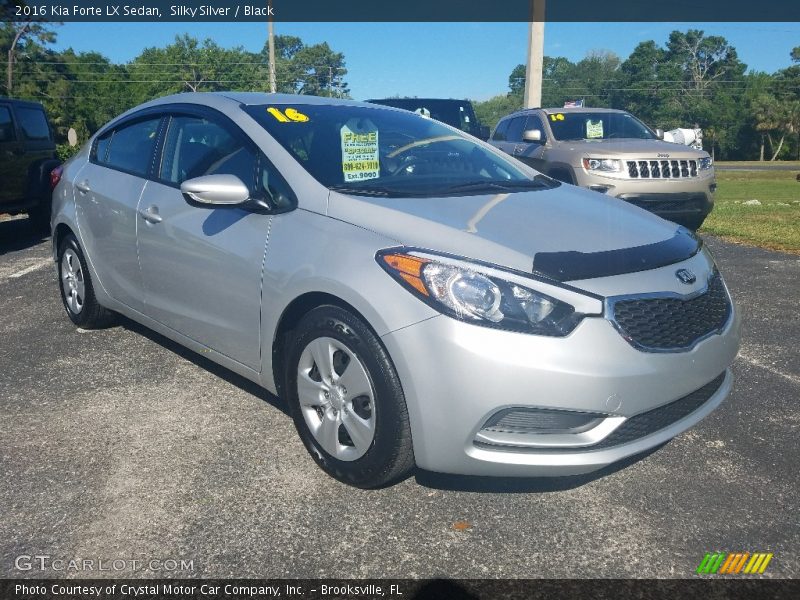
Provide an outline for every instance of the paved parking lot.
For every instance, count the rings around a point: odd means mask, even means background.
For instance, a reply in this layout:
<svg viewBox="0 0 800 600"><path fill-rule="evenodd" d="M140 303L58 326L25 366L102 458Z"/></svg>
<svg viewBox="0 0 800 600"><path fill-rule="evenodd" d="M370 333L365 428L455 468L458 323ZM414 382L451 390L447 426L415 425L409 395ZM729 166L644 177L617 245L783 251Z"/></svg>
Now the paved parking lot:
<svg viewBox="0 0 800 600"><path fill-rule="evenodd" d="M650 455L593 476L547 480L476 479L420 473L389 489L357 491L326 477L307 456L281 401L241 378L128 321L105 331L83 332L74 329L61 308L48 240L34 238L22 218L0 223L0 576L97 576L103 573L20 571L13 566L18 555L47 555L57 559L193 560L193 568L173 575L231 577L690 577L706 551L774 552L766 577L800 577L800 532L798 498L800 400L800 257L709 240L744 316L745 342L735 366L736 386L731 398L701 424ZM145 570L123 575L150 576L161 574Z"/></svg>

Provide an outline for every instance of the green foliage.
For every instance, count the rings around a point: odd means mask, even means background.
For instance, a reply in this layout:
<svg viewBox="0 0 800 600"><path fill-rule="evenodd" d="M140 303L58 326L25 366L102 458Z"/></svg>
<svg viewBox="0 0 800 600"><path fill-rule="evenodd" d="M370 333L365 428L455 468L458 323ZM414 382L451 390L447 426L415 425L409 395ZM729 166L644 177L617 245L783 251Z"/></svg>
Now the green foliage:
<svg viewBox="0 0 800 600"><path fill-rule="evenodd" d="M493 129L499 120L506 115L522 108L522 99L516 95L509 94L496 96L484 102L473 102L476 116L481 124L488 126Z"/></svg>
<svg viewBox="0 0 800 600"><path fill-rule="evenodd" d="M0 49L6 57L16 38L11 91L14 97L39 101L45 106L56 133L59 156L67 157L78 151L65 143L68 129L75 128L80 146L103 124L128 109L153 98L180 92L233 90L248 91L269 91L268 49L256 53L249 52L241 47L223 48L211 39L199 40L187 34L178 35L173 43L161 48L146 48L128 64L115 64L98 52L53 51L49 47L56 39L52 24L27 23L23 24L7 22L0 27ZM279 92L348 97L349 90L344 78L347 73L343 54L335 52L325 43L308 46L295 36L276 36L277 74Z"/></svg>

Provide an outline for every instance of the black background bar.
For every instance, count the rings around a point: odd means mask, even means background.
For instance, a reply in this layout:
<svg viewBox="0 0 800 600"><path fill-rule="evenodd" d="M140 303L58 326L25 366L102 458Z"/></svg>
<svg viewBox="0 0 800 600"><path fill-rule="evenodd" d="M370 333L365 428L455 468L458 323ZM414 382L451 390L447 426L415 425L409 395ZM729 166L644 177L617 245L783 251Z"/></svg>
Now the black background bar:
<svg viewBox="0 0 800 600"><path fill-rule="evenodd" d="M511 600L568 599L572 600L637 599L675 600L684 598L796 600L800 595L800 580L753 579L745 576L726 578L711 576L698 576L694 579L626 580L602 579L562 580L344 580L258 580L240 579L220 580L188 579L166 580L64 579L55 580L15 579L0 579L0 597L4 600L264 600L275 598L290 600L434 600ZM280 595L258 592L258 588L278 588ZM85 592L69 593L84 588Z"/></svg>
<svg viewBox="0 0 800 600"><path fill-rule="evenodd" d="M502 0L491 2L464 0L271 0L275 22L526 22L531 20L531 0ZM800 0L664 0L547 0L545 20L553 22L800 22ZM263 11L269 0L132 0L127 2L123 0L1 0L4 20L35 19L66 22L74 21L123 22L146 21L265 22L267 18ZM17 10L17 5L27 5L27 13ZM73 11L76 6L85 9L83 14Z"/></svg>

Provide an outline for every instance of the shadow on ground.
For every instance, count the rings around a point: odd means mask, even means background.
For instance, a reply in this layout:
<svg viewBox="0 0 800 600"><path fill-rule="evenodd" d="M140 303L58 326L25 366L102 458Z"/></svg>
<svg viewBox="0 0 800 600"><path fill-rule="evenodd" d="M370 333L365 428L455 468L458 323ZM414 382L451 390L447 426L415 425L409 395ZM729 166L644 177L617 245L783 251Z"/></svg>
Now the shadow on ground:
<svg viewBox="0 0 800 600"><path fill-rule="evenodd" d="M38 231L32 227L28 218L23 216L0 221L0 255L10 252L22 250L35 246L49 237L49 234Z"/></svg>
<svg viewBox="0 0 800 600"><path fill-rule="evenodd" d="M192 363L240 389L265 401L285 414L289 416L288 408L285 402L259 385L197 353L142 325L118 314L116 323L125 329L142 336Z"/></svg>

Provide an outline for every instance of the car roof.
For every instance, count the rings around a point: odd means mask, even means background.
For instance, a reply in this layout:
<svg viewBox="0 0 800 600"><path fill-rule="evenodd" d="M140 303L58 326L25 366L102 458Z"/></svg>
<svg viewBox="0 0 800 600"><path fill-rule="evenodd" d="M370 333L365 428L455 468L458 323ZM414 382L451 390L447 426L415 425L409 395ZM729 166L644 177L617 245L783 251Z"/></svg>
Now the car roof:
<svg viewBox="0 0 800 600"><path fill-rule="evenodd" d="M231 104L242 105L284 104L329 105L364 106L374 108L376 105L349 99L344 99L306 95L259 92L244 92L225 91L221 92L188 92L170 95L153 100L140 107L174 103L186 103L201 104L216 107L230 106Z"/></svg>
<svg viewBox="0 0 800 600"><path fill-rule="evenodd" d="M0 102L4 102L9 103L16 105L39 108L43 109L43 105L38 102L18 99L0 96Z"/></svg>
<svg viewBox="0 0 800 600"><path fill-rule="evenodd" d="M407 98L379 98L366 100L367 103L392 102L448 102L471 103L471 101L467 99L453 98L425 98L409 97Z"/></svg>
<svg viewBox="0 0 800 600"><path fill-rule="evenodd" d="M625 113L626 111L617 109L585 107L572 107L550 108L530 108L522 109L510 114L502 119L528 115L538 111L549 114L592 113Z"/></svg>

